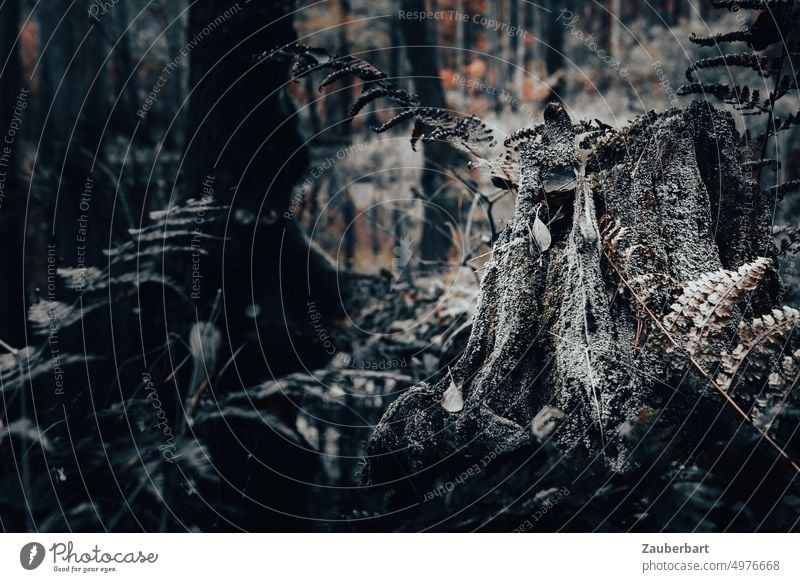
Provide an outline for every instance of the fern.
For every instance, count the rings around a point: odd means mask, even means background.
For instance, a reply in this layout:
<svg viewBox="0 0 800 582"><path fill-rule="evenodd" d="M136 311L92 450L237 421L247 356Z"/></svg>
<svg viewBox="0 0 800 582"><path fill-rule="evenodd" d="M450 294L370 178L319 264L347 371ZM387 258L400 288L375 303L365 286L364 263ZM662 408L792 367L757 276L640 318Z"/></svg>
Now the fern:
<svg viewBox="0 0 800 582"><path fill-rule="evenodd" d="M385 73L367 61L353 56L331 56L324 50L296 44L266 52L261 58L282 60L296 59L292 72L295 78L306 75L318 69L331 69L319 86L320 91L341 79L353 76L362 80L368 89L359 95L349 109L349 120L353 118L369 104L381 98L386 98L404 107L401 111L382 124L371 128L375 133L382 133L413 119L415 123L411 138L411 146L414 150L419 142L443 141L480 158L486 158L486 151L496 145L492 130L482 121L474 116L464 116L452 113L444 109L420 106L419 97L410 94L389 80Z"/></svg>
<svg viewBox="0 0 800 582"><path fill-rule="evenodd" d="M669 346L664 352L673 353L677 350L684 350L684 354L698 374L712 386L738 414L757 431L762 439L790 464L796 473L800 474L800 466L769 433L769 425L765 426L755 418L752 412L748 414L732 397L728 392L730 384L729 378L733 378L741 366L762 342L754 338L755 333L748 335L746 329L741 331L750 349L746 348L738 352L728 360L728 374L723 374L716 379L712 378L703 363L696 356L697 346L685 344L670 331L636 291L631 283L606 251L604 253L609 263L639 307L661 333L661 340ZM793 330L798 312L790 308L785 308L781 311L773 312L773 317L767 316L753 321L752 328L766 338ZM686 285L702 289L708 289L707 281L735 279L742 281L735 288L749 287L754 279L761 279L757 274L758 268L753 265L763 259L758 260L733 274L729 271L724 275L719 272L710 273L703 277L694 285ZM724 302L717 300L712 302L706 297L695 302L689 299L679 305L692 305L687 314L694 313L702 315L707 319L716 312L718 305L736 303L730 300ZM779 350L773 341L762 355L776 354L783 349L782 344ZM684 297L691 297L697 294L684 290ZM677 310L684 311L682 307L677 308L673 305L671 314ZM725 359L725 354L720 359Z"/></svg>
<svg viewBox="0 0 800 582"><path fill-rule="evenodd" d="M771 313L755 319L750 323L744 322L740 324L738 334L741 341L733 351L722 354L720 370L715 379L719 385L730 392L736 378L743 380L740 387L745 388L750 385L768 380L771 387L779 388L796 383L795 364L790 360L782 359L777 361L794 330L800 322L800 311L785 305L782 309L775 309Z"/></svg>
<svg viewBox="0 0 800 582"><path fill-rule="evenodd" d="M370 103L381 98L387 98L401 104L409 106L418 104L419 100L417 96L408 94L405 90L388 87L378 87L365 92L359 96L349 109L349 117L354 117Z"/></svg>
<svg viewBox="0 0 800 582"><path fill-rule="evenodd" d="M480 149L493 147L496 143L494 139L492 130L487 127L485 123L473 115L459 120L454 125L444 124L438 125L427 135L422 136L422 142L439 141L447 141L471 153L476 153Z"/></svg>
<svg viewBox="0 0 800 582"><path fill-rule="evenodd" d="M410 139L411 147L413 151L417 151L416 146L419 141L423 136L425 131L425 126L424 122L420 119L416 117L415 121Z"/></svg>
<svg viewBox="0 0 800 582"><path fill-rule="evenodd" d="M738 305L757 287L764 275L769 264L769 260L762 257L733 271L724 269L706 274L699 278L686 284L681 294L670 307L669 311L663 318L662 323L670 333L680 334L682 346L689 354L705 356L706 347L704 339L713 337L724 329L731 320Z"/></svg>
<svg viewBox="0 0 800 582"><path fill-rule="evenodd" d="M795 124L796 120L793 116L785 121L773 120L776 102L799 86L796 74L781 76L786 62L794 69L791 57L798 54L798 39L788 40L798 23L797 15L793 13L795 8L795 0L712 0L712 5L717 8L726 8L732 11L747 10L763 10L746 30L734 31L707 37L690 36L690 40L696 44L707 47L718 47L720 43L745 42L754 52L738 54L724 54L700 60L692 64L686 71L686 76L690 83L677 89L679 95L700 94L710 94L748 115L767 114L766 128L763 134L755 140L761 151L757 159L765 159L769 138L779 131ZM759 93L744 86L731 87L726 84L697 82L694 75L699 69L728 68L732 66L746 67L754 70L761 78L775 77L775 82L771 92L762 100ZM765 56L762 51L777 43L781 43L781 49L777 56ZM763 166L757 166L756 182L760 184ZM774 193L780 196L786 189Z"/></svg>
<svg viewBox="0 0 800 582"><path fill-rule="evenodd" d="M795 191L800 187L800 179L793 179L773 187L769 188L769 194L777 200L782 200L785 195L790 192Z"/></svg>
<svg viewBox="0 0 800 582"><path fill-rule="evenodd" d="M504 140L503 145L507 152L518 152L520 143L532 141L541 134L542 126L538 126L531 128L525 128L514 131L509 137Z"/></svg>
<svg viewBox="0 0 800 582"><path fill-rule="evenodd" d="M387 131L407 121L415 118L416 114L414 109L406 109L381 125L372 128L372 131L379 134Z"/></svg>
<svg viewBox="0 0 800 582"><path fill-rule="evenodd" d="M800 112L799 110L796 114L791 114L786 118L784 119L777 117L774 120L774 126L772 129L773 132L783 131L800 124Z"/></svg>
<svg viewBox="0 0 800 582"><path fill-rule="evenodd" d="M726 104L731 105L738 110L747 111L754 111L758 113L763 113L769 111L771 101L767 100L762 101L760 91L756 89L752 90L747 86L732 86L722 83L693 82L679 87L677 93L682 96L686 96L692 94L707 95L711 95L721 100Z"/></svg>
<svg viewBox="0 0 800 582"><path fill-rule="evenodd" d="M710 36L699 36L693 32L689 36L689 40L696 45L704 47L712 47L720 43L739 42L745 42L749 41L751 36L749 31L731 31L733 32L721 33Z"/></svg>
<svg viewBox="0 0 800 582"><path fill-rule="evenodd" d="M318 91L322 92L328 86L341 79L349 77L356 77L366 82L375 81L386 78L385 74L373 65L359 58L351 56L339 57L330 60L322 66L334 69L318 86Z"/></svg>
<svg viewBox="0 0 800 582"><path fill-rule="evenodd" d="M773 225L773 238L778 252L778 256L782 257L797 254L800 249L800 228L787 225Z"/></svg>
<svg viewBox="0 0 800 582"><path fill-rule="evenodd" d="M726 8L731 11L737 11L741 9L761 10L768 9L775 9L782 6L791 6L792 0L711 0L711 4L716 8Z"/></svg>
<svg viewBox="0 0 800 582"><path fill-rule="evenodd" d="M686 69L686 77L689 82L695 82L695 77L694 73L698 70L723 66L728 67L736 66L749 68L757 72L760 77L767 78L779 72L781 60L780 58L771 58L762 56L755 53L744 53L746 54L724 55L698 60Z"/></svg>

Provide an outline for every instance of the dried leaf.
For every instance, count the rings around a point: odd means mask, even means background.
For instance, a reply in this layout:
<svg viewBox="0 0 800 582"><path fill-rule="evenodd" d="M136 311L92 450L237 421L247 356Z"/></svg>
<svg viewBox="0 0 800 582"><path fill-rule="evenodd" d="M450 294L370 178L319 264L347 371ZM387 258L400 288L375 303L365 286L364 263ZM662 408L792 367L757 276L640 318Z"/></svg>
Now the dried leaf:
<svg viewBox="0 0 800 582"><path fill-rule="evenodd" d="M552 241L549 229L539 217L537 212L533 225L531 234L536 243L539 250L542 253L546 252L549 248Z"/></svg>
<svg viewBox="0 0 800 582"><path fill-rule="evenodd" d="M545 406L536 414L531 423L531 430L534 436L541 441L545 440L551 434L558 424L565 416L564 412L560 409L549 406Z"/></svg>
<svg viewBox="0 0 800 582"><path fill-rule="evenodd" d="M461 387L455 382L450 372L450 377L451 381L449 386L443 395L441 402L442 407L448 412L453 413L460 412L464 407L464 402Z"/></svg>

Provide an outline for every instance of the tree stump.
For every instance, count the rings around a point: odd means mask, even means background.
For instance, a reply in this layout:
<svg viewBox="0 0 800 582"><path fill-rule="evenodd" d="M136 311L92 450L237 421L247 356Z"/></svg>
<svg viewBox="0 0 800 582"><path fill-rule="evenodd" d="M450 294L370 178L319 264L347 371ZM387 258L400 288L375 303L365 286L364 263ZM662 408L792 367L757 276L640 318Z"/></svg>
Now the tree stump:
<svg viewBox="0 0 800 582"><path fill-rule="evenodd" d="M646 317L633 292L661 317L683 284L723 268L735 269L761 256L776 263L770 232L771 207L766 194L742 169L747 156L731 114L697 101L688 108L644 115L625 127L594 138L590 152L580 148L578 131L561 105L549 104L543 121L520 146L520 175L515 214L497 242L482 284L480 300L469 340L458 363L433 383L421 383L407 390L385 413L369 442L365 482L378 486L456 459L465 461L519 450L549 439L563 453L578 451L601 458L612 471L625 471L635 465L635 450L653 415L677 420L686 417L686 399L675 399L676 393L713 396L706 379L675 359ZM574 190L560 199L546 195L548 179L562 169L578 168ZM752 298L750 310L760 314L774 306L778 288L776 274ZM535 235L537 219L549 223L550 248ZM463 398L463 409L448 413L441 404L447 390L451 410L457 391Z"/></svg>

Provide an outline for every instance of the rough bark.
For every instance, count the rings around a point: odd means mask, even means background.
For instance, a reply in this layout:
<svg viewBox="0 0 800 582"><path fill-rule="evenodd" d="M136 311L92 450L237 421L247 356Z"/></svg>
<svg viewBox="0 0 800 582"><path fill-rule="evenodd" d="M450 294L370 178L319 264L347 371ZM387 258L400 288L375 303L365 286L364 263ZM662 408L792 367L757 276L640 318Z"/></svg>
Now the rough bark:
<svg viewBox="0 0 800 582"><path fill-rule="evenodd" d="M630 250L624 268L627 279L654 272L683 283L721 267L734 268L759 256L774 256L768 246L769 207L762 193L741 169L745 157L731 115L698 102L687 109L647 115L603 138L582 166L584 175L571 198L562 203L566 217L551 223L552 245L540 254L532 244L529 230L536 216L554 215L557 203L542 199L542 185L551 169L579 163L576 136L562 108L550 105L540 132L542 143L521 145L520 182L514 218L501 235L483 280L479 306L464 354L452 370L453 381L463 389L464 407L460 412L447 413L440 404L451 378L446 372L438 381L410 387L387 411L369 442L367 483L384 483L458 459L468 463L486 456L518 452L537 445L537 425L553 423L551 439L562 452L581 451L622 472L636 463L629 458L654 411L661 410L665 419L682 417L706 384L669 362L661 344L651 336L637 337L643 315L636 300L618 292L620 277L608 260L599 223L605 213L627 228L623 243ZM755 301L770 308L776 287L769 287ZM665 291L648 299L658 309L670 298Z"/></svg>

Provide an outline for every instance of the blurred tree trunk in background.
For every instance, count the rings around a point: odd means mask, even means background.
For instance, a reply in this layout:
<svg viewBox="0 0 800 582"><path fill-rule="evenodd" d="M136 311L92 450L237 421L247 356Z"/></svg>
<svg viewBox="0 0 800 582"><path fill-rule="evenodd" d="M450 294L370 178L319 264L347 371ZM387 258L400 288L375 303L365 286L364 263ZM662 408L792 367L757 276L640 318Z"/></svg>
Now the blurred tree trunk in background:
<svg viewBox="0 0 800 582"><path fill-rule="evenodd" d="M548 17L542 19L542 36L545 68L547 76L551 76L564 69L565 63L563 39L564 33L563 22L557 21L556 16L561 7L561 2L557 0L547 0L544 4L550 11ZM559 77L557 81L551 84L550 91L547 101L555 100L562 101L565 84L563 77Z"/></svg>
<svg viewBox="0 0 800 582"><path fill-rule="evenodd" d="M36 164L32 178L33 196L42 196L47 210L46 225L48 232L41 232L40 236L49 239L58 246L59 266L76 265L79 247L84 246L86 264L102 264L102 249L108 247L109 221L123 230L134 225L124 194L115 204L110 193L116 191L116 177L106 168L104 145L110 105L106 58L108 49L106 30L111 22L101 18L97 21L89 17L84 6L67 0L54 0L45 7L40 5L36 11L40 26L40 43L41 59L38 70L41 77L39 111L44 117L41 142L37 143ZM38 240L28 250L31 261L37 261L45 251L43 240ZM86 218L86 241L78 241L78 218ZM81 196L91 181L89 208L81 208Z"/></svg>
<svg viewBox="0 0 800 582"><path fill-rule="evenodd" d="M331 130L344 141L350 142L351 138L349 127L344 121L349 117L348 113L353 93L353 79L345 79L339 83L337 88L333 94L326 98L334 100L334 106L327 108L332 114L330 118L332 125ZM348 55L351 51L348 35L348 22L350 18L351 7L349 0L338 0L339 12L339 24L337 28L338 45L335 52L340 55Z"/></svg>
<svg viewBox="0 0 800 582"><path fill-rule="evenodd" d="M330 175L331 181L331 196L337 196L337 205L341 210L343 226L343 245L344 265L345 269L352 269L355 261L355 255L357 244L355 223L356 207L346 183L339 189L334 170ZM350 124L343 122L349 118L349 109L352 102L353 88L353 79L345 79L339 85L338 90L327 99L335 98L335 106L329 109L336 115L333 121L333 134L339 136L342 142L349 143L353 139ZM338 54L343 55L350 54L351 50L348 35L348 22L350 18L351 6L349 0L338 0L341 24L338 28Z"/></svg>
<svg viewBox="0 0 800 582"><path fill-rule="evenodd" d="M456 55L455 56L455 73L460 76L464 74L467 58L466 38L465 31L466 24L458 20L454 24L454 35ZM459 85L456 90L458 93L458 99L459 107L463 109L466 108L467 103L466 88ZM460 13L464 13L464 0L458 0L454 8ZM393 32L397 27L392 27Z"/></svg>
<svg viewBox="0 0 800 582"><path fill-rule="evenodd" d="M511 84L509 89L517 99L524 99L524 85L527 74L526 61L526 39L530 31L527 27L526 18L525 19L527 2L524 0L511 0L511 9L512 25L514 29L520 32L512 37L511 44L513 56L512 61L509 65Z"/></svg>
<svg viewBox="0 0 800 582"><path fill-rule="evenodd" d="M139 118L136 115L139 105L138 91L139 87L138 66L133 59L132 52L132 47L136 35L136 31L129 17L130 13L128 3L122 1L115 9L113 15L106 15L114 18L118 42L114 50L112 84L114 95L120 97L113 113L114 128L129 135L133 130Z"/></svg>
<svg viewBox="0 0 800 582"><path fill-rule="evenodd" d="M423 260L446 261L453 243L448 224L453 225L458 222L458 209L456 197L449 192L447 186L448 181L447 168L455 167L461 156L449 144L433 142L422 146L425 162L421 177L421 190L425 198L424 221L420 253ZM435 29L429 21L403 19L398 21L403 33L409 66L414 85L414 92L419 95L424 106L438 108L448 108L440 77L440 70ZM426 3L422 0L402 0L402 9L408 12L426 11Z"/></svg>
<svg viewBox="0 0 800 582"><path fill-rule="evenodd" d="M0 167L0 228L3 238L0 248L0 262L3 274L3 283L0 287L0 303L6 310L6 315L0 319L0 338L15 348L20 348L24 340L25 320L23 281L22 277L25 204L24 188L20 182L18 168L21 134L18 130L15 143L11 145ZM2 141L7 136L13 120L18 97L24 86L22 81L18 38L20 17L18 0L8 0L0 4L0 133ZM25 111L18 109L23 116Z"/></svg>
<svg viewBox="0 0 800 582"><path fill-rule="evenodd" d="M621 38L622 0L611 0L610 5L610 12L611 30L609 47L611 55L619 59L621 52Z"/></svg>
<svg viewBox="0 0 800 582"><path fill-rule="evenodd" d="M512 57L510 50L510 39L507 31L502 29L497 31L491 30L486 30L488 62L490 68L489 83L497 88L492 93L495 112L499 114L504 110L504 102L502 98L502 91L508 89L507 81L509 77L508 70ZM508 23L507 15L503 11L503 3L499 0L492 0L491 5L491 10L489 17L500 23Z"/></svg>
<svg viewBox="0 0 800 582"><path fill-rule="evenodd" d="M201 198L204 180L212 176L215 203L232 206L223 234L227 239L222 252L215 251L201 262L202 280L198 306L209 307L218 288L223 290L224 320L231 350L247 345L237 360L237 370L243 383L250 384L262 379L267 368L273 375L322 364L326 358L321 342L308 319L306 303L313 300L327 330L341 311L341 298L337 290L337 274L330 260L311 248L291 207L294 189L308 167L308 152L297 129L295 112L285 88L289 76L285 64L273 61L257 62L254 55L297 39L290 19L281 18L294 8L291 2L241 4L237 12L229 0L209 0L191 5L187 38L191 39L227 11L229 16L208 41L198 43L191 54L186 163L181 179L182 197Z"/></svg>
<svg viewBox="0 0 800 582"><path fill-rule="evenodd" d="M183 62L170 75L168 89L165 96L164 110L165 130L169 126L169 132L165 137L165 145L170 149L180 149L184 141L184 127L185 111L181 109L184 101L187 97L187 78L186 71L187 63ZM185 24L187 20L185 12L186 5L183 0L171 0L163 4L165 35L168 49L167 63L179 56L186 43L186 28Z"/></svg>
<svg viewBox="0 0 800 582"><path fill-rule="evenodd" d="M70 10L71 0L53 0L49 6L40 8L37 14L39 25L39 45L41 60L39 71L41 78L40 113L45 119L43 132L46 139L55 146L65 148L69 142L76 122L80 113L84 87L77 82L79 66L83 64L79 59L70 72L70 65L77 56L78 49L82 45L90 24L87 14L74 7Z"/></svg>

